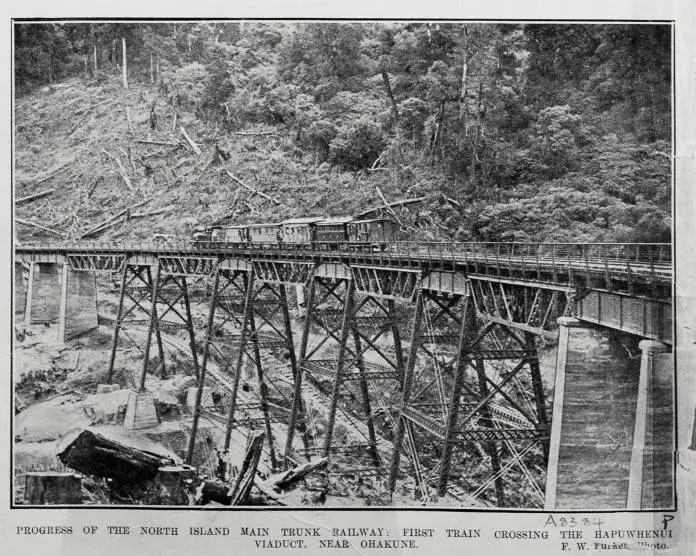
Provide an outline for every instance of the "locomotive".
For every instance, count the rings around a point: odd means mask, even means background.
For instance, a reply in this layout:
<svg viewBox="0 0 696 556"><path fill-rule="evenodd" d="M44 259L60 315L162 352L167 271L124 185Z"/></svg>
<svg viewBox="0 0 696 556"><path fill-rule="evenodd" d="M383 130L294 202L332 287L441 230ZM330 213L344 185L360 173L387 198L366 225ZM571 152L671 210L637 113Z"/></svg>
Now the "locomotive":
<svg viewBox="0 0 696 556"><path fill-rule="evenodd" d="M383 250L389 242L395 238L396 226L391 218L382 217L366 219L360 219L349 216L336 217L310 217L294 218L274 223L258 223L243 225L215 226L208 228L200 228L195 231L193 239L196 246L217 246L215 247L251 245L262 246L280 245L289 248L337 249L341 244L351 249Z"/></svg>

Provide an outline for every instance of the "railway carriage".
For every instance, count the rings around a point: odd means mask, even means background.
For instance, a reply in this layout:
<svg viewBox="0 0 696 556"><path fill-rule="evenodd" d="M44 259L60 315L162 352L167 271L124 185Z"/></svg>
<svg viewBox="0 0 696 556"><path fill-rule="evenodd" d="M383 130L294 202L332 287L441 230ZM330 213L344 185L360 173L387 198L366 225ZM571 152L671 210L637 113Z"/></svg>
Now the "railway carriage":
<svg viewBox="0 0 696 556"><path fill-rule="evenodd" d="M225 240L226 243L237 244L245 244L249 242L249 227L244 225L233 225L225 228L226 233Z"/></svg>
<svg viewBox="0 0 696 556"><path fill-rule="evenodd" d="M281 223L282 231L282 243L287 245L306 246L310 246L314 240L315 225L323 219L319 217L307 217L305 218L299 218L289 219Z"/></svg>
<svg viewBox="0 0 696 556"><path fill-rule="evenodd" d="M194 245L201 247L213 245L228 246L255 244L264 246L311 247L318 249L337 249L341 246L354 250L368 250L385 249L387 244L394 239L396 225L390 218L378 218L355 220L350 215L326 218L314 217L292 218L279 223L262 223L246 225L214 226L206 229L197 227L193 237Z"/></svg>
<svg viewBox="0 0 696 556"><path fill-rule="evenodd" d="M387 244L394 239L396 227L394 222L388 218L372 218L374 219L354 220L346 224L349 244L357 248L378 248L384 250Z"/></svg>
<svg viewBox="0 0 696 556"><path fill-rule="evenodd" d="M278 223L264 223L262 224L252 224L248 226L248 241L253 244L279 244L282 240L282 226Z"/></svg>
<svg viewBox="0 0 696 556"><path fill-rule="evenodd" d="M314 245L319 248L332 249L336 249L340 244L344 244L348 241L347 224L353 220L353 216L340 216L327 218L315 224Z"/></svg>

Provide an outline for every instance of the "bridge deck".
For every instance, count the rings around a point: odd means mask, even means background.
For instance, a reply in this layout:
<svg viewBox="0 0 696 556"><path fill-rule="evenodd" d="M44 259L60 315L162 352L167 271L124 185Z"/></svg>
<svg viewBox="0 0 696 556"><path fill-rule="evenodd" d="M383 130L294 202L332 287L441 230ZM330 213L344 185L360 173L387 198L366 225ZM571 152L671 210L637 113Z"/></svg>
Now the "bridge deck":
<svg viewBox="0 0 696 556"><path fill-rule="evenodd" d="M235 245L205 244L194 245L190 242L163 244L140 242L61 242L23 245L15 248L16 255L23 261L39 261L67 255L145 255L155 257L213 257L219 259L233 258L322 263L368 264L403 269L410 268L455 270L500 276L515 276L548 282L569 283L574 277L583 276L588 280L610 286L613 282L648 283L654 285L671 285L672 277L671 244L604 244L480 243L394 242L375 250L357 249L349 244L257 244Z"/></svg>

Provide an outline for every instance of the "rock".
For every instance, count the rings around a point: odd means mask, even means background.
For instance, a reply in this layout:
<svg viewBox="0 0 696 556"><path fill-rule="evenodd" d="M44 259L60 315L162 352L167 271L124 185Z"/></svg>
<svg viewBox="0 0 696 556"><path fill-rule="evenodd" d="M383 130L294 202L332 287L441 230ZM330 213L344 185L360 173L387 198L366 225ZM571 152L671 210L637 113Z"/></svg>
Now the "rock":
<svg viewBox="0 0 696 556"><path fill-rule="evenodd" d="M96 392L97 394L106 393L110 393L120 389L120 385L116 384L100 384L98 385L97 386Z"/></svg>

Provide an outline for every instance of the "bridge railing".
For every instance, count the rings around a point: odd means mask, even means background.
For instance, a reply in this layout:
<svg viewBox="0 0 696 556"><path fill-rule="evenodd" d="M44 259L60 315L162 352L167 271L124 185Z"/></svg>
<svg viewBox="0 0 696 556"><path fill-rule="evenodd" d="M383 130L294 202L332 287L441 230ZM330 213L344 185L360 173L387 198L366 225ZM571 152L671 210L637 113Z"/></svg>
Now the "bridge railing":
<svg viewBox="0 0 696 556"><path fill-rule="evenodd" d="M672 243L570 243L434 242L394 241L386 244L383 250L389 253L400 253L413 255L448 258L452 256L485 258L504 257L516 257L564 260L589 260L614 262L629 261L670 265L672 260ZM309 244L268 243L228 244L216 242L194 242L190 240L164 242L152 241L53 241L20 244L15 247L20 250L95 252L117 251L138 252L176 252L204 250L227 250L320 251L334 250L352 252L372 248L368 245L359 247L352 243L316 242Z"/></svg>
<svg viewBox="0 0 696 556"><path fill-rule="evenodd" d="M279 243L225 244L214 242L195 242L191 240L174 242L68 242L29 243L17 246L16 250L37 252L110 253L149 253L155 255L178 254L219 253L243 256L257 256L264 253L294 258L301 256L321 257L330 255L358 259L427 261L433 263L450 261L455 264L472 264L501 268L524 267L555 271L567 268L594 273L617 273L666 277L671 273L672 245L666 243L532 243L464 242L426 242L396 241L381 245L342 243L325 243L299 244Z"/></svg>

